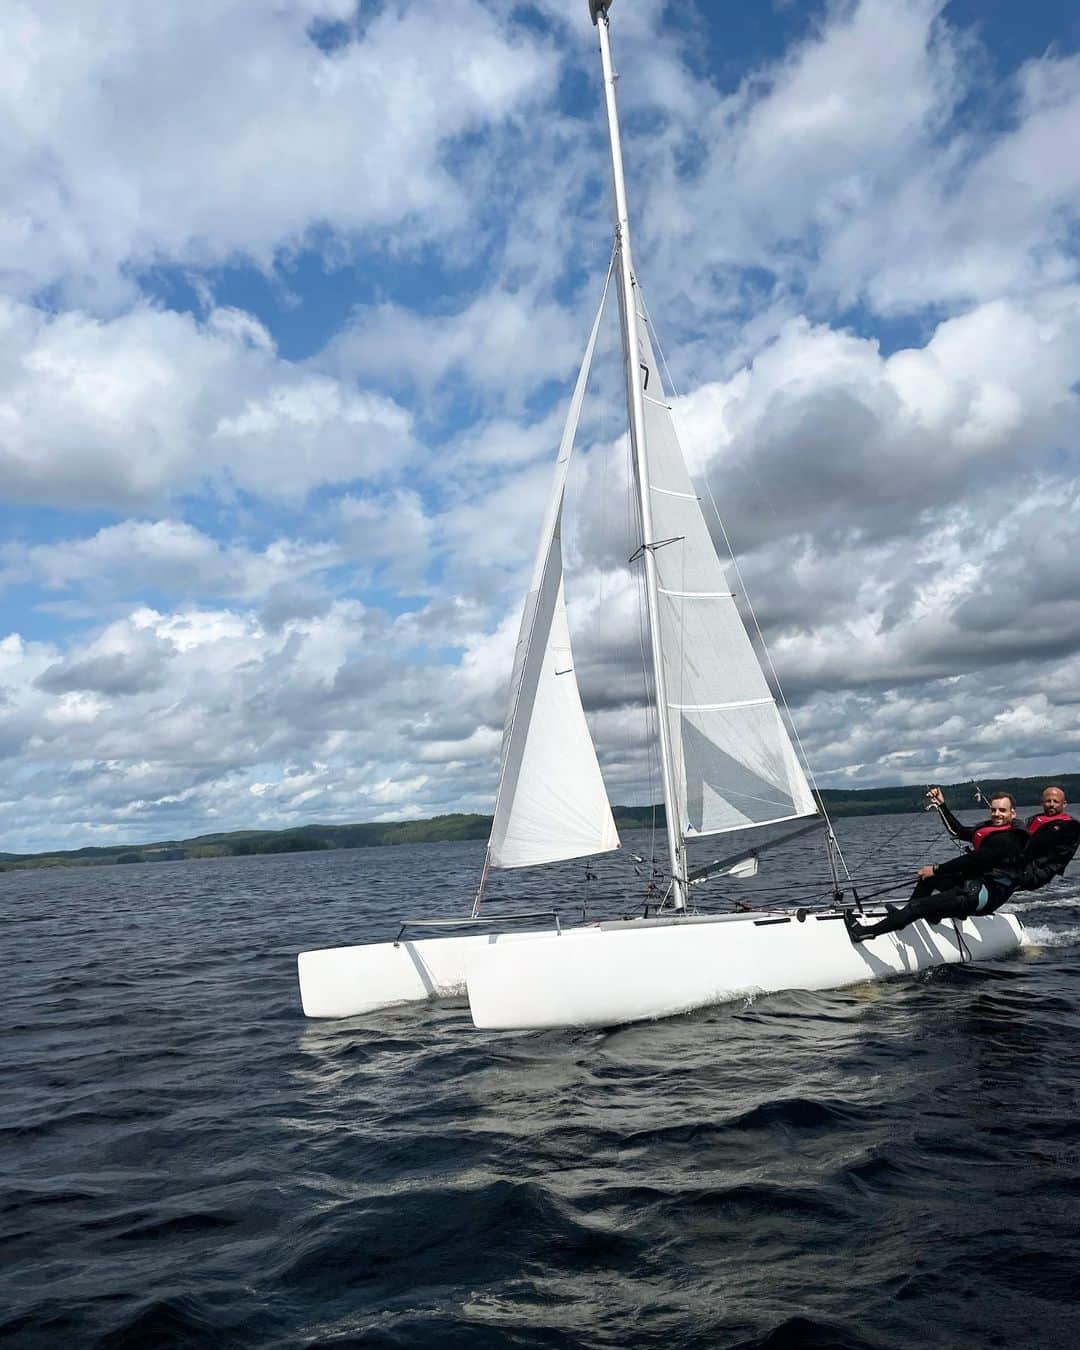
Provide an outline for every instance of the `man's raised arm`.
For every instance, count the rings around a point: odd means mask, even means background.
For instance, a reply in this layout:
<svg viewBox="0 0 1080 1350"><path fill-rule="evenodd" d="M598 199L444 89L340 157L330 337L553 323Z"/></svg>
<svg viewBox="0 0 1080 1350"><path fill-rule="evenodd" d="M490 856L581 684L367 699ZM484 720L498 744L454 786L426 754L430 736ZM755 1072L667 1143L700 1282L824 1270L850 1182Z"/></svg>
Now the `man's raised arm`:
<svg viewBox="0 0 1080 1350"><path fill-rule="evenodd" d="M945 802L941 787L933 786L928 789L926 796L931 805L937 809L946 828L953 838L972 842L976 827L963 825L953 814Z"/></svg>

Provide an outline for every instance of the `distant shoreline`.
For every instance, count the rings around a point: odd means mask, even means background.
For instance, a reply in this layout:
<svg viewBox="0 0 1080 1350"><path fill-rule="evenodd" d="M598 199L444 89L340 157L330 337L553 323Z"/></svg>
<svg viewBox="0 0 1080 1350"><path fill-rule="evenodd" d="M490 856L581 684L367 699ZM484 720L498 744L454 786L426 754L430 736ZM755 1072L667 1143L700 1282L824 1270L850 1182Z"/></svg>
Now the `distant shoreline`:
<svg viewBox="0 0 1080 1350"><path fill-rule="evenodd" d="M416 821L376 822L336 825L314 824L274 831L238 831L197 836L189 839L93 847L28 854L0 853L0 871L56 867L96 866L378 846L388 845L487 839L492 819L487 815L454 813ZM825 788L821 795L831 816L838 817L914 812L922 810L923 789L917 785L850 790ZM994 787L1013 794L1019 806L1033 805L1051 776L987 779L982 785L987 792ZM613 807L619 829L645 828L664 823L663 806ZM974 785L970 782L942 786L952 806L959 811L977 808ZM1063 774L1051 778L1062 786L1070 800L1080 799L1080 774Z"/></svg>

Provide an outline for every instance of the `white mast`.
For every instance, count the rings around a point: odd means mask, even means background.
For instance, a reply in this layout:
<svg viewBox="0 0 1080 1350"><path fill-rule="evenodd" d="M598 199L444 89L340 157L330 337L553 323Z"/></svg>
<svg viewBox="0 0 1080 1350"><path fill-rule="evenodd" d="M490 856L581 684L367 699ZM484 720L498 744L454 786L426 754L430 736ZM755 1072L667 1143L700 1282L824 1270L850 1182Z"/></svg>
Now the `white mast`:
<svg viewBox="0 0 1080 1350"><path fill-rule="evenodd" d="M608 34L608 10L612 0L589 0L590 13L599 33L611 150L619 263L618 280L631 441L638 492L646 586L646 600L657 716L662 784L672 883L672 900L675 910L686 909L685 873L673 781L671 745L668 722L666 680L659 648L659 603L654 546L659 542L653 538L652 516L645 451L644 393L639 358L637 287L633 271L629 223L615 92L616 75L613 71Z"/></svg>

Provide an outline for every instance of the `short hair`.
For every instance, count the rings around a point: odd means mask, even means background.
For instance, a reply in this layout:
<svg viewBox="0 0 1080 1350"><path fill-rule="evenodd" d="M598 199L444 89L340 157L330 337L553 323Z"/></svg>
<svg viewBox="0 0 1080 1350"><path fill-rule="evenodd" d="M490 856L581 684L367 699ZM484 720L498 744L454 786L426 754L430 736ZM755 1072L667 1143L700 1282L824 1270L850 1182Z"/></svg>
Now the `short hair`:
<svg viewBox="0 0 1080 1350"><path fill-rule="evenodd" d="M1049 790L1055 790L1061 792L1063 799L1067 800L1067 795L1064 788L1059 784L1049 784L1041 791L1044 793Z"/></svg>
<svg viewBox="0 0 1080 1350"><path fill-rule="evenodd" d="M1015 802L1012 794L1006 791L1000 791L994 790L988 796L988 800L991 804L994 800L1007 799L1014 810L1015 808Z"/></svg>

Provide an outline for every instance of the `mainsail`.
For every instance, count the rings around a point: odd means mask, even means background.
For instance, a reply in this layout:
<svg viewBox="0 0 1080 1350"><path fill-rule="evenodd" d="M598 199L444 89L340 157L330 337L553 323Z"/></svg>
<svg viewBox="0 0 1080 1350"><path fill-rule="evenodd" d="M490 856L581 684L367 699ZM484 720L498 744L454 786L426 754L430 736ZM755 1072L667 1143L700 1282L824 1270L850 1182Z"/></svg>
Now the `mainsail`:
<svg viewBox="0 0 1080 1350"><path fill-rule="evenodd" d="M583 360L561 440L550 499L519 632L502 747L500 781L488 852L490 865L501 868L529 866L608 851L619 847L619 840L585 716L574 671L564 597L561 540L562 510L567 473L608 287L606 283Z"/></svg>
<svg viewBox="0 0 1080 1350"><path fill-rule="evenodd" d="M644 391L645 453L653 537L650 542L656 565L659 596L659 633L654 635L663 657L676 810L683 837L718 833L815 814L817 808L805 774L745 628L690 479L643 316L639 311L639 351L648 382Z"/></svg>

